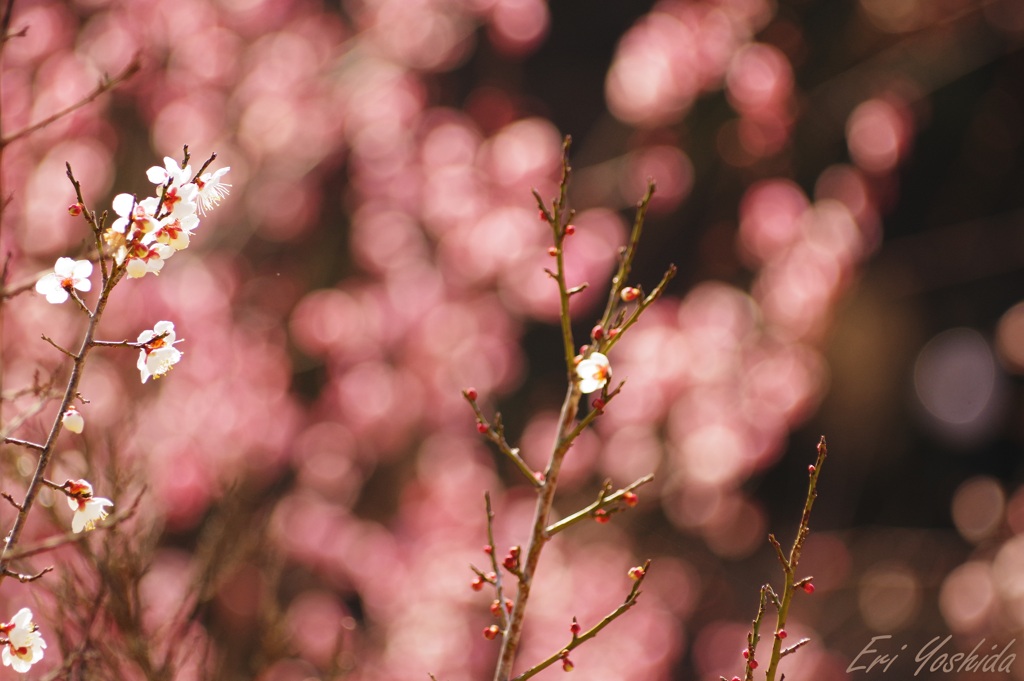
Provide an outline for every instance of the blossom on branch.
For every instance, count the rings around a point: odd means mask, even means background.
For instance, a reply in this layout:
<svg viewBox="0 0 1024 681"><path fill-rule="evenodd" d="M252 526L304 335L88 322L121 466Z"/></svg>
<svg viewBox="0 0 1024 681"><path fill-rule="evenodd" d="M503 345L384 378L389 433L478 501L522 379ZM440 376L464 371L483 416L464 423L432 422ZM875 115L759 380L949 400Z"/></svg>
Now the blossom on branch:
<svg viewBox="0 0 1024 681"><path fill-rule="evenodd" d="M82 433L84 429L84 418L80 412L72 406L62 414L62 423L71 432L78 434Z"/></svg>
<svg viewBox="0 0 1024 681"><path fill-rule="evenodd" d="M32 611L28 608L21 608L11 621L0 625L0 633L6 637L0 657L5 666L10 666L16 671L22 673L29 671L31 666L42 659L46 644L32 619Z"/></svg>
<svg viewBox="0 0 1024 681"><path fill-rule="evenodd" d="M231 184L225 183L220 179L230 170L230 166L218 170L213 173L205 173L194 181L199 189L198 195L199 211L201 215L214 208L230 193Z"/></svg>
<svg viewBox="0 0 1024 681"><path fill-rule="evenodd" d="M593 352L589 357L580 361L575 368L581 392L587 394L594 392L604 387L611 375L611 370L608 358L603 353Z"/></svg>
<svg viewBox="0 0 1024 681"><path fill-rule="evenodd" d="M46 297L47 301L53 304L60 304L68 300L70 288L85 292L91 291L91 281L87 278L92 274L93 264L87 260L76 261L68 257L60 257L56 262L53 272L43 276L36 283L35 290Z"/></svg>
<svg viewBox="0 0 1024 681"><path fill-rule="evenodd" d="M151 212L152 205L145 201L137 202L134 196L125 192L114 197L112 204L114 211L119 217L111 225L109 230L124 235L127 240L135 240L140 238L156 229L157 223Z"/></svg>
<svg viewBox="0 0 1024 681"><path fill-rule="evenodd" d="M139 335L137 342L143 345L137 364L143 384L151 377L158 378L165 374L181 359L182 353L172 346L176 341L173 322L168 321L159 321L152 330L146 330Z"/></svg>
<svg viewBox="0 0 1024 681"><path fill-rule="evenodd" d="M114 506L110 499L94 497L92 485L83 479L66 483L67 487L68 503L74 513L72 520L72 530L76 533L93 530L97 522L104 519L108 516L107 507Z"/></svg>

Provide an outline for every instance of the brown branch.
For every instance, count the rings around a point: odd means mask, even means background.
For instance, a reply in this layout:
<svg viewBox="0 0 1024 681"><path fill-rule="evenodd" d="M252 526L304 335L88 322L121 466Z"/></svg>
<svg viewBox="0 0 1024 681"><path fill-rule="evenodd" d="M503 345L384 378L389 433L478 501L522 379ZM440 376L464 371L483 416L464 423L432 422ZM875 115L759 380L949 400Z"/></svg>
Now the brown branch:
<svg viewBox="0 0 1024 681"><path fill-rule="evenodd" d="M38 450L44 450L44 445L11 437L5 437L3 441L6 444L16 445Z"/></svg>
<svg viewBox="0 0 1024 681"><path fill-rule="evenodd" d="M545 532L550 537L582 520L591 516L595 511L615 505L627 493L654 480L654 474L648 474L638 479L629 485L609 495L604 495L604 488L596 501L546 528Z"/></svg>
<svg viewBox="0 0 1024 681"><path fill-rule="evenodd" d="M650 567L651 562L649 558L640 569L638 576L624 602L595 625L585 632L573 635L569 643L556 653L514 678L513 681L525 681L542 671L556 662L567 657L568 653L594 637L607 626L635 605L640 594L640 587Z"/></svg>
<svg viewBox="0 0 1024 681"><path fill-rule="evenodd" d="M12 577L16 579L21 583L28 583L39 579L46 574L54 569L52 566L48 566L35 575L29 575L18 573L7 568L6 567L2 569L4 575Z"/></svg>
<svg viewBox="0 0 1024 681"><path fill-rule="evenodd" d="M113 78L105 77L99 82L94 90L78 101L59 111L39 121L0 139L0 149L47 126L76 111L117 86L135 74L141 67L140 55L135 55L126 67Z"/></svg>

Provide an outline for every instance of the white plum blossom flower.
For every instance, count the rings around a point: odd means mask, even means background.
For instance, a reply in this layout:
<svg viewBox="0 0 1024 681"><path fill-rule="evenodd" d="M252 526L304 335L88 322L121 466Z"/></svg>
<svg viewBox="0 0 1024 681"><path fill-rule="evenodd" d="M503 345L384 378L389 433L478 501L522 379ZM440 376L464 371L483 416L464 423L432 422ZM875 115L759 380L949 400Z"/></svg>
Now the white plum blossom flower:
<svg viewBox="0 0 1024 681"><path fill-rule="evenodd" d="M129 278L140 278L149 273L158 274L164 265L164 261L171 257L176 252L173 247L160 243L155 243L150 246L139 244L133 246L128 256L128 263L126 267L126 272Z"/></svg>
<svg viewBox="0 0 1024 681"><path fill-rule="evenodd" d="M46 297L47 301L53 304L60 304L69 299L68 288L72 288L85 292L91 290L91 283L88 277L92 274L93 264L87 260L76 261L68 257L59 257L54 267L54 272L46 274L37 281L35 290Z"/></svg>
<svg viewBox="0 0 1024 681"><path fill-rule="evenodd" d="M168 321L159 321L152 330L146 330L139 335L137 342L144 345L139 356L137 366L140 371L142 383L146 383L150 377L158 378L165 374L181 359L182 353L172 346L176 342L173 322Z"/></svg>
<svg viewBox="0 0 1024 681"><path fill-rule="evenodd" d="M0 625L0 633L6 636L6 642L0 654L4 666L10 666L16 671L22 673L29 671L31 666L42 659L46 644L32 619L32 611L28 608L23 608L17 612L12 621Z"/></svg>
<svg viewBox="0 0 1024 681"><path fill-rule="evenodd" d="M164 156L164 167L155 166L151 167L147 170L147 177L149 181L156 185L164 185L170 180L172 186L180 186L189 182L192 172L190 164L182 168L174 158Z"/></svg>
<svg viewBox="0 0 1024 681"><path fill-rule="evenodd" d="M199 187L191 182L192 171L191 166L182 167L173 159L169 157L164 157L165 167L154 166L148 169L147 176L150 181L159 186L166 186L166 190L161 188L157 194L163 194L163 203L160 214L169 214L175 218L179 219L195 213L197 209L196 201L199 191ZM159 199L157 197L154 201L154 208ZM152 210L153 214L157 214L157 210Z"/></svg>
<svg viewBox="0 0 1024 681"><path fill-rule="evenodd" d="M104 519L108 516L107 507L114 506L110 499L94 497L92 485L84 480L66 482L67 488L67 497L70 508L74 511L72 519L72 530L76 533L94 530L97 522Z"/></svg>
<svg viewBox="0 0 1024 681"><path fill-rule="evenodd" d="M225 183L220 179L230 170L230 166L218 170L213 173L205 173L194 181L199 190L198 195L199 211L201 215L218 206L223 199L230 193L231 184Z"/></svg>
<svg viewBox="0 0 1024 681"><path fill-rule="evenodd" d="M80 412L72 406L62 414L62 423L71 432L78 434L82 433L84 428L85 423L84 418Z"/></svg>
<svg viewBox="0 0 1024 681"><path fill-rule="evenodd" d="M182 250L188 247L193 231L199 224L199 218L193 214L178 219L170 217L163 221L155 234L157 242L167 245L176 250Z"/></svg>
<svg viewBox="0 0 1024 681"><path fill-rule="evenodd" d="M131 194L123 193L115 196L112 202L112 206L115 212L119 217L110 225L110 230L124 235L130 240L152 232L156 229L157 223L152 214L155 202L155 198L151 203L146 200L139 202Z"/></svg>
<svg viewBox="0 0 1024 681"><path fill-rule="evenodd" d="M603 353L593 352L589 357L580 361L576 367L576 373L579 379L579 385L582 393L589 394L604 387L611 375L611 370L608 358Z"/></svg>

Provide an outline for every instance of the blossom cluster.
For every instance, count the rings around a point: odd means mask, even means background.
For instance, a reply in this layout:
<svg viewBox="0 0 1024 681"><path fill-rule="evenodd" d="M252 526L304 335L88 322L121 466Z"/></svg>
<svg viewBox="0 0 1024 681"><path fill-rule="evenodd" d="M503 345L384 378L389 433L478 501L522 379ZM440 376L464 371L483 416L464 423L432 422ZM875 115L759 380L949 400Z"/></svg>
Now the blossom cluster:
<svg viewBox="0 0 1024 681"><path fill-rule="evenodd" d="M187 248L194 230L199 226L199 216L218 205L229 192L230 185L223 182L222 177L230 168L225 168L193 178L191 165L180 166L173 158L164 157L164 167L154 166L147 171L147 177L158 189L158 195L141 200L128 193L117 194L113 201L113 208L118 217L104 235L118 265L127 262L126 272L129 277L140 278L149 273L158 273L166 261L176 252Z"/></svg>
<svg viewBox="0 0 1024 681"><path fill-rule="evenodd" d="M72 401L76 396L85 404L90 403L77 392L79 375L89 349L98 345L138 348L137 366L142 383L165 374L181 359L173 322L163 320L141 333L135 341L97 341L93 335L111 291L125 276L134 280L161 271L167 259L188 246L201 217L220 203L231 187L222 180L229 167L208 173L204 172L214 156L194 174L187 159L181 164L166 156L163 166L150 167L146 176L156 187L155 195L141 200L132 194L120 193L112 199L115 218L110 225L85 208L79 185L67 166L79 200L68 209L71 216L83 215L96 236L97 253L91 258L76 260L70 257L58 257L52 271L37 279L34 290L55 306L72 299L89 318L90 329L78 354L63 351L76 362L59 417L59 423L71 433L82 434L86 418ZM43 478L49 458L49 445L34 444L41 452L35 481L65 495L72 511L71 530L76 534L95 529L98 523L107 518L114 501L94 495L93 485L84 478L57 484ZM46 646L28 608L22 608L11 621L0 625L0 660L17 671L26 672L41 659ZM30 489L8 541L12 546L29 509L33 495ZM97 301L91 306L81 296L93 291L92 275L96 269L102 272Z"/></svg>

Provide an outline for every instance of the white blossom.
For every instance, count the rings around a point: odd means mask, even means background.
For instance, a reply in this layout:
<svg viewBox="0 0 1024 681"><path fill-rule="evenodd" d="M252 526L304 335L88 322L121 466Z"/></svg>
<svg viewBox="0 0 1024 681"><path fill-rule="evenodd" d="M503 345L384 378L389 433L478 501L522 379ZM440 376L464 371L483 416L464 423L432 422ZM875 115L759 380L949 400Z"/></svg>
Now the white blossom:
<svg viewBox="0 0 1024 681"><path fill-rule="evenodd" d="M84 428L85 423L84 418L80 412L72 406L62 414L62 423L71 432L78 434L82 433Z"/></svg>
<svg viewBox="0 0 1024 681"><path fill-rule="evenodd" d="M138 343L144 344L138 359L137 366L140 371L142 383L147 382L150 377L158 378L166 373L181 359L182 353L172 346L176 342L173 322L168 321L159 321L152 330L147 330L141 333L138 338Z"/></svg>
<svg viewBox="0 0 1024 681"><path fill-rule="evenodd" d="M113 506L113 502L105 498L94 497L92 485L88 481L78 480L68 483L67 501L70 507L74 512L72 519L72 530L76 533L95 529L96 523L104 519L108 516L107 508Z"/></svg>
<svg viewBox="0 0 1024 681"><path fill-rule="evenodd" d="M72 288L85 292L91 290L91 282L88 277L92 274L93 266L91 262L87 260L76 261L68 257L61 257L56 261L53 273L47 273L36 282L35 290L46 297L47 301L53 304L61 304L69 299L68 288Z"/></svg>
<svg viewBox="0 0 1024 681"><path fill-rule="evenodd" d="M22 673L29 671L31 666L42 659L46 644L32 619L32 611L28 608L21 608L11 621L0 625L0 630L6 637L6 643L0 653L4 666L10 666L16 671Z"/></svg>
<svg viewBox="0 0 1024 681"><path fill-rule="evenodd" d="M589 357L580 361L576 367L576 373L579 379L579 385L582 393L589 394L604 387L611 375L611 370L608 358L603 353L593 352Z"/></svg>
<svg viewBox="0 0 1024 681"><path fill-rule="evenodd" d="M194 181L199 190L198 195L199 211L201 215L214 208L230 193L231 184L225 183L220 179L230 170L230 166L218 170L213 173L205 173Z"/></svg>

